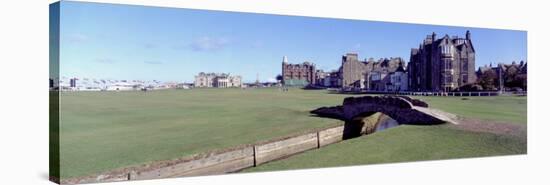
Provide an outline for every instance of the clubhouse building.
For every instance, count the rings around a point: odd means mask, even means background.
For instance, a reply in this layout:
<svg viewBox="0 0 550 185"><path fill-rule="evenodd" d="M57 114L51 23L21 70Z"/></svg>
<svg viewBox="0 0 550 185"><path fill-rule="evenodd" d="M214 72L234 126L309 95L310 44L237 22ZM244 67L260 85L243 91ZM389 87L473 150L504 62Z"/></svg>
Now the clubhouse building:
<svg viewBox="0 0 550 185"><path fill-rule="evenodd" d="M202 88L203 87L212 88L210 87L219 88L240 87L242 86L242 80L241 76L235 75L231 75L228 73L206 73L202 72L195 76L194 85L196 87Z"/></svg>

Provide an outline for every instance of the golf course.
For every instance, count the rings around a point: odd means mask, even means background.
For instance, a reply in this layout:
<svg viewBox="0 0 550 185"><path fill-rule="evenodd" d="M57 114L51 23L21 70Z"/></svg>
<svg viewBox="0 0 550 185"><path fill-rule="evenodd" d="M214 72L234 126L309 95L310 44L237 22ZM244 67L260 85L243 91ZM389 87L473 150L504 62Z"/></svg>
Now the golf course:
<svg viewBox="0 0 550 185"><path fill-rule="evenodd" d="M295 89L291 89L287 92L282 92L275 88L265 89L232 89L223 89L161 90L145 92L136 91L106 92L60 92L60 132L61 178L69 178L103 172L107 170L159 160L165 160L194 154L211 150L219 149L281 137L303 131L340 124L340 121L310 116L309 111L321 106L341 103L345 96Z"/></svg>
<svg viewBox="0 0 550 185"><path fill-rule="evenodd" d="M244 170L244 172L251 172L281 170L359 165L398 162L405 162L493 156L527 154L527 97L505 96L497 97L415 97L427 102L433 107L450 112L465 118L459 125L448 124L428 126L403 125L360 137L347 140L315 150L308 151L291 157Z"/></svg>
<svg viewBox="0 0 550 185"><path fill-rule="evenodd" d="M197 88L184 90L159 90L144 92L138 91L60 92L59 98L60 168L61 178L70 178L96 174L114 169L188 156L199 153L273 139L321 128L344 124L339 120L313 116L308 112L319 107L339 105L347 95L330 93L325 90L304 90L297 88L291 88L287 91L282 91L277 88L225 89ZM448 124L432 126L421 126L403 125L368 135L344 141L287 158L244 170L244 172L294 169L411 161L519 154L526 154L527 97L509 96L492 97L412 97L424 100L432 107L452 113L464 118L473 124L456 125Z"/></svg>

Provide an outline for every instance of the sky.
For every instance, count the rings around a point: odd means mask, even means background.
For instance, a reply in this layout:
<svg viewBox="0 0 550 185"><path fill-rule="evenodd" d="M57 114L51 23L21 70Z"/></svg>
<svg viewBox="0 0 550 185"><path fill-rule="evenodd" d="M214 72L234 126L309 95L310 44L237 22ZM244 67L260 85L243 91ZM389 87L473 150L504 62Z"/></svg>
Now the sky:
<svg viewBox="0 0 550 185"><path fill-rule="evenodd" d="M126 80L152 80L186 82L192 82L196 74L203 72L229 73L242 76L244 82L265 81L273 80L280 73L283 56L287 56L290 63L300 63L307 61L315 63L318 69L329 71L337 69L341 64L341 56L352 51L358 53L360 59L400 57L409 62L411 48L416 48L428 34L435 32L439 38L445 35L465 37L466 30L470 30L473 43L476 53L476 67L492 63L509 63L522 60L527 61L527 31L522 31L412 24L381 22L371 21L290 16L172 8L62 1L60 7L60 38L59 55L60 76Z"/></svg>

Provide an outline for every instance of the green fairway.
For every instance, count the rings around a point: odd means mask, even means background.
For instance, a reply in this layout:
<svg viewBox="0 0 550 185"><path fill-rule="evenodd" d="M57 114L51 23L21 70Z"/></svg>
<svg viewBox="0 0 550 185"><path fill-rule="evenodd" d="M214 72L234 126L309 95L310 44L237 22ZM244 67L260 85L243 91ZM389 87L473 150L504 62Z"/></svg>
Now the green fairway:
<svg viewBox="0 0 550 185"><path fill-rule="evenodd" d="M424 100L432 107L456 114L463 117L485 120L493 121L507 128L514 128L513 134L500 134L483 131L467 130L462 129L458 126L448 124L433 126L423 126L403 125L383 131L353 139L343 141L339 143L327 146L317 150L313 150L284 159L244 170L246 172L266 171L296 169L355 165L430 160L503 155L523 154L527 153L527 135L526 131L527 115L527 97L506 96L492 97L470 97L466 100L462 100L462 97L428 97L412 96L416 98Z"/></svg>
<svg viewBox="0 0 550 185"><path fill-rule="evenodd" d="M340 124L341 121L310 116L309 111L321 106L340 104L345 96L296 89L292 89L288 92L282 92L275 88L267 89L212 89L166 90L143 92L62 92L60 96L60 119L61 177L65 178L93 174L116 168L145 163L156 160L163 160L186 156L214 149L220 149L279 137L311 129Z"/></svg>
<svg viewBox="0 0 550 185"><path fill-rule="evenodd" d="M266 171L341 166L384 163L460 158L469 157L477 157L501 155L522 154L527 152L526 138L485 133L469 132L451 128L447 125L431 126L421 126L403 125L394 128L331 145L316 150L312 150L286 159L272 162L252 168L244 170L244 172Z"/></svg>
<svg viewBox="0 0 550 185"><path fill-rule="evenodd" d="M339 120L310 116L309 111L324 106L340 105L347 95L331 94L323 90L304 90L292 88L287 92L282 92L275 88L259 89L205 89L114 92L62 92L60 96L60 164L62 178L77 177L99 173L118 168L187 156L215 149L221 149L285 136L318 128L341 124ZM401 126L382 132L332 145L322 149L327 151L314 154L317 150L293 157L288 160L298 159L302 156L314 155L309 160L312 164L298 163L294 166L284 165L285 160L267 164L249 170L289 169L320 166L334 166L352 164L362 164L397 161L420 160L502 154L521 153L525 146L522 142L510 137L486 133L474 133L444 126L427 127L409 126ZM431 106L462 116L491 120L497 120L522 124L526 124L526 97L472 97L468 100L462 100L457 97L412 97L426 100ZM349 155L333 162L321 163L312 161L316 159L324 160L332 155ZM363 155L368 148L375 148L380 154Z"/></svg>
<svg viewBox="0 0 550 185"><path fill-rule="evenodd" d="M432 107L436 108L462 116L466 117L490 120L496 121L500 121L523 124L527 124L527 97L515 96L501 96L479 97L459 97L419 96L415 96L411 97L424 100ZM468 100L461 100L465 98Z"/></svg>

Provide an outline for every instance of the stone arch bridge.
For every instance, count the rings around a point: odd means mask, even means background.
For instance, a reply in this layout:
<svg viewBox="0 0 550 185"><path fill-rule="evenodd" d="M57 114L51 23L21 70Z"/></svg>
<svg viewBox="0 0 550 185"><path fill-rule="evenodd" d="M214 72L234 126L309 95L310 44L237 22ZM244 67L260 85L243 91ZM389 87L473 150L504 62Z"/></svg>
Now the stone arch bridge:
<svg viewBox="0 0 550 185"><path fill-rule="evenodd" d="M334 118L346 121L350 121L359 116L364 117L375 113L380 112L389 116L401 124L429 125L445 123L446 122L457 124L457 116L440 110L428 108L428 104L420 100L411 98L406 96L364 96L362 97L351 97L345 98L341 106L327 107L322 107L310 112L321 117L327 117Z"/></svg>

